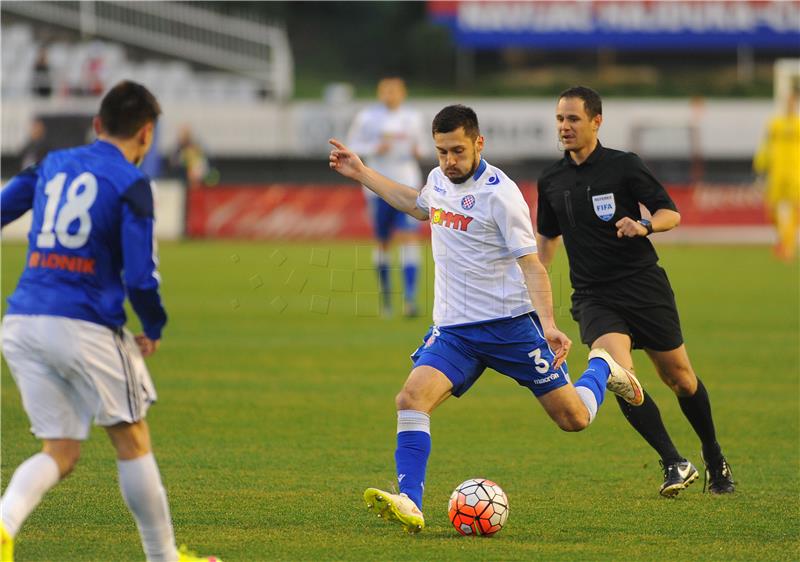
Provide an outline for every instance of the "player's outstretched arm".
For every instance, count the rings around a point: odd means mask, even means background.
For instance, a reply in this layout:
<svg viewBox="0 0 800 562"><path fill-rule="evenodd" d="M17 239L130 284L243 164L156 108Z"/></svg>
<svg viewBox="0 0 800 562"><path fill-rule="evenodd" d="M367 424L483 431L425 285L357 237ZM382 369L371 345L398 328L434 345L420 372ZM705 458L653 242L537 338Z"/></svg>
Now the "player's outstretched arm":
<svg viewBox="0 0 800 562"><path fill-rule="evenodd" d="M557 328L554 318L551 284L546 270L536 254L529 254L516 259L523 273L531 300L541 323L545 337L553 350L556 358L553 367L557 370L567 357L572 344L568 336Z"/></svg>
<svg viewBox="0 0 800 562"><path fill-rule="evenodd" d="M329 158L329 167L346 177L354 180L362 184L374 192L393 207L420 220L428 219L428 213L417 206L417 199L419 192L411 187L396 182L382 175L365 165L357 155L336 139L329 140L332 147Z"/></svg>

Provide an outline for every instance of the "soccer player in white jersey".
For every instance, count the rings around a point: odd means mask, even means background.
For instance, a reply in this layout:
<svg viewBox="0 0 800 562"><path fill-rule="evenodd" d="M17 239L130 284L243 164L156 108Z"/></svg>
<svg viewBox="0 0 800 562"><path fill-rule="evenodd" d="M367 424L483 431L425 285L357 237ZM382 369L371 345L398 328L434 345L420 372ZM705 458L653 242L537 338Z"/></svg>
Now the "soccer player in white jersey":
<svg viewBox="0 0 800 562"><path fill-rule="evenodd" d="M420 220L430 220L435 273L433 325L412 357L414 366L397 398L397 447L395 455L399 495L369 487L363 495L368 507L386 519L399 522L410 534L423 529L422 499L427 461L431 450L430 415L448 396L462 396L489 366L531 390L554 422L564 431L581 431L593 420L607 388L634 405L642 404L643 390L633 374L616 364L606 350L591 350L587 369L573 386L564 363L572 342L555 324L549 275L538 259L529 209L517 185L501 171L480 157L484 144L475 112L462 104L442 108L433 121L432 132L440 166L431 171L421 192L392 180L364 165L357 154L335 139L331 139L330 168L368 187L392 206Z"/></svg>
<svg viewBox="0 0 800 562"><path fill-rule="evenodd" d="M422 177L418 162L422 145L426 141L421 113L403 104L408 94L403 78L391 76L380 79L377 90L378 103L369 106L357 114L348 133L347 142L351 149L363 157L371 168L396 181L418 189L422 184ZM420 254L419 225L406 214L396 209L365 187L364 192L371 221L377 243L374 259L382 297L382 307L385 315L391 315L391 293L390 242L401 243L401 261L404 285L404 315L417 316L416 291Z"/></svg>
<svg viewBox="0 0 800 562"><path fill-rule="evenodd" d="M17 385L34 435L43 442L42 451L20 464L7 484L0 502L0 561L13 561L14 540L23 524L48 491L71 472L79 459L81 442L89 437L91 422L104 427L116 451L119 487L137 525L148 562L221 562L215 557L199 558L176 546L166 495L152 450L145 414L157 395L143 358L156 352L167 317L160 298L154 235L154 205L151 181L137 168L152 144L154 127L162 109L153 95L142 85L123 80L105 95L93 123L99 140L85 146L51 152L42 161L12 178L0 194L0 211L2 227L32 209L32 221L26 265L3 318L2 350ZM143 333L134 337L124 327L126 317L123 306L126 295L142 324Z"/></svg>

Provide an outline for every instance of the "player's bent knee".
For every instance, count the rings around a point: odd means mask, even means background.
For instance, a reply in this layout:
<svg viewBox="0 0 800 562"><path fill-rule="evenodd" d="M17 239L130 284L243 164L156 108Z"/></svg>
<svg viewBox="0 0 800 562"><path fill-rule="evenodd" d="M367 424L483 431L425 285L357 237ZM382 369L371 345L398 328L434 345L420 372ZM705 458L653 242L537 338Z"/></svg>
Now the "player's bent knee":
<svg viewBox="0 0 800 562"><path fill-rule="evenodd" d="M421 398L419 394L410 389L404 388L395 396L395 403L397 410L423 410L423 406Z"/></svg>
<svg viewBox="0 0 800 562"><path fill-rule="evenodd" d="M149 430L143 419L135 424L122 423L106 428L108 434L117 453L117 458L121 460L131 460L145 455L151 451Z"/></svg>
<svg viewBox="0 0 800 562"><path fill-rule="evenodd" d="M584 415L568 415L556 420L559 428L566 432L578 432L587 428L589 424L588 416Z"/></svg>
<svg viewBox="0 0 800 562"><path fill-rule="evenodd" d="M669 370L664 377L664 381L677 396L692 396L696 391L698 383L697 378L691 367L685 366L679 366Z"/></svg>
<svg viewBox="0 0 800 562"><path fill-rule="evenodd" d="M46 440L43 445L43 451L54 459L59 469L60 479L67 477L73 471L79 460L80 456L80 442L73 440L65 440Z"/></svg>

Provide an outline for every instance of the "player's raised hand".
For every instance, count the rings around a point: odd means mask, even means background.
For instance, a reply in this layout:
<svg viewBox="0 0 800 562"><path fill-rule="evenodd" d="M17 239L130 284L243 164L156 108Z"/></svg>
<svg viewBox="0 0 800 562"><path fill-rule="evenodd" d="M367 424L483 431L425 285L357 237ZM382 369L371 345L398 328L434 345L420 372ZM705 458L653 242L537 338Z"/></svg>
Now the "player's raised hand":
<svg viewBox="0 0 800 562"><path fill-rule="evenodd" d="M346 177L356 180L365 167L363 163L355 153L351 151L342 143L336 139L331 138L329 142L333 147L330 152L329 161L329 167Z"/></svg>
<svg viewBox="0 0 800 562"><path fill-rule="evenodd" d="M153 340L144 335L145 334L140 334L133 337L143 357L147 357L151 355L156 352L159 346L160 340Z"/></svg>
<svg viewBox="0 0 800 562"><path fill-rule="evenodd" d="M626 237L631 238L642 236L646 236L648 232L647 228L638 222L629 217L624 217L614 224L617 228L617 237L620 238Z"/></svg>
<svg viewBox="0 0 800 562"><path fill-rule="evenodd" d="M544 330L544 335L550 347L554 352L555 356L555 360L552 366L554 369L558 369L564 363L571 348L572 342L568 336L556 328Z"/></svg>

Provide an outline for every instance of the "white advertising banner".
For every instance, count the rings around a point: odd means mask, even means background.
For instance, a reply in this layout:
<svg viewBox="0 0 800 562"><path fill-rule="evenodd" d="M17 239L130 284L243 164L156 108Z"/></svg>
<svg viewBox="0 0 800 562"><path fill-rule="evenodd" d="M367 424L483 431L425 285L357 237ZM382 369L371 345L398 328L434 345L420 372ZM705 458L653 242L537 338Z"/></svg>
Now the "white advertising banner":
<svg viewBox="0 0 800 562"><path fill-rule="evenodd" d="M748 100L706 99L613 99L604 100L604 123L600 132L601 142L613 148L636 151L649 158L683 158L693 154L702 158L745 159L752 157L774 107L772 99ZM165 155L173 151L179 129L186 124L212 157L267 158L324 158L328 151L327 139L333 136L343 138L355 113L369 102L330 104L323 102L295 102L284 105L273 103L256 104L178 103L166 101L163 108L160 148ZM550 158L558 156L554 114L555 100L538 98L433 99L415 100L410 105L419 109L428 123L443 106L455 103L469 105L476 110L486 142L486 157L498 162L513 160ZM1 146L3 153L17 154L26 141L25 132L34 116L68 111L92 114L89 105L71 108L59 103L34 105L31 101L11 99L3 102Z"/></svg>

